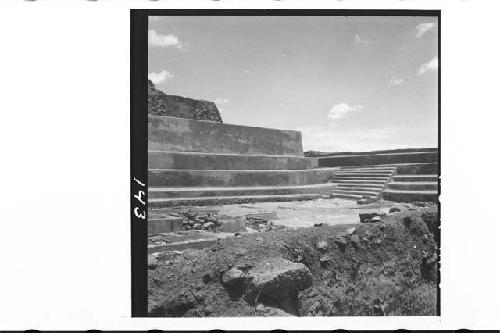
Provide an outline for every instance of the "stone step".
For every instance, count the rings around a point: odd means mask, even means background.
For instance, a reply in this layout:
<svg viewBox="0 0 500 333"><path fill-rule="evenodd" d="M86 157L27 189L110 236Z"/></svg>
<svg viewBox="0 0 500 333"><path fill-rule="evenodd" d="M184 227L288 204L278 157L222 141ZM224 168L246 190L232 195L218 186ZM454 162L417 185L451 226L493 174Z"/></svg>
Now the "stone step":
<svg viewBox="0 0 500 333"><path fill-rule="evenodd" d="M192 152L168 152L150 151L148 154L148 169L177 169L200 170L304 170L313 168L315 160L312 158L288 155L253 155L231 154L200 153Z"/></svg>
<svg viewBox="0 0 500 333"><path fill-rule="evenodd" d="M396 171L394 170L357 170L357 169L350 171L352 170L346 169L342 169L338 172L339 176L340 174L345 175L383 175L388 176L386 175L391 175Z"/></svg>
<svg viewBox="0 0 500 333"><path fill-rule="evenodd" d="M349 190L362 191L381 192L384 188L384 186L375 187L357 186L344 186L340 185L335 189L338 190L344 190L348 191Z"/></svg>
<svg viewBox="0 0 500 333"><path fill-rule="evenodd" d="M338 178L332 177L332 181L339 184L349 184L362 185L366 184L377 185L384 185L387 181L387 179L348 179Z"/></svg>
<svg viewBox="0 0 500 333"><path fill-rule="evenodd" d="M351 171L360 170L375 171L379 170L388 171L392 171L396 169L396 165L392 165L388 164L389 165L373 165L353 166L341 166L340 168L343 170L347 170Z"/></svg>
<svg viewBox="0 0 500 333"><path fill-rule="evenodd" d="M433 181L437 182L438 180L438 175L435 175L432 174L428 175L394 175L392 179L395 182L433 182Z"/></svg>
<svg viewBox="0 0 500 333"><path fill-rule="evenodd" d="M305 185L325 183L331 178L337 169L327 169L295 170L185 170L163 169L152 169L148 170L148 185L152 187L213 187L256 186L286 186Z"/></svg>
<svg viewBox="0 0 500 333"><path fill-rule="evenodd" d="M189 198L212 197L238 197L252 195L281 195L304 194L328 194L337 187L335 184L329 183L324 184L318 184L299 186L294 186L240 187L190 187L186 188L166 187L149 187L148 192L148 199L167 198Z"/></svg>
<svg viewBox="0 0 500 333"><path fill-rule="evenodd" d="M384 182L388 181L391 177L383 177L379 176L375 177L368 177L348 176L338 176L336 173L332 178L333 181L344 181L342 180L348 181L352 180L353 181L369 181L380 182Z"/></svg>
<svg viewBox="0 0 500 333"><path fill-rule="evenodd" d="M384 200L400 202L413 202L417 201L426 202L438 202L438 191L429 190L423 191L408 191L387 189L383 191L382 196Z"/></svg>
<svg viewBox="0 0 500 333"><path fill-rule="evenodd" d="M259 127L252 127L213 122L162 116L148 116L148 151L164 151L197 152L231 154L270 155L284 155L303 156L301 132L297 131L272 129Z"/></svg>
<svg viewBox="0 0 500 333"><path fill-rule="evenodd" d="M361 167L359 166L342 166L340 170L356 170L364 168L368 169L385 168L395 168L399 174L436 174L439 170L439 166L437 162L432 162L430 163L400 163L392 164L370 165L365 165Z"/></svg>
<svg viewBox="0 0 500 333"><path fill-rule="evenodd" d="M435 162L433 163L419 163L405 164L401 164L397 165L397 173L402 175L411 174L427 174L425 175L437 174L439 171L439 163Z"/></svg>
<svg viewBox="0 0 500 333"><path fill-rule="evenodd" d="M397 165L366 165L364 166L343 166L342 165L341 170L361 170L359 171L365 170L369 171L374 170L393 171L397 169Z"/></svg>
<svg viewBox="0 0 500 333"><path fill-rule="evenodd" d="M355 173L349 172L338 172L334 175L336 176L345 178L350 177L355 177L378 178L387 178L391 176L393 172L391 171L392 172L382 173L377 173L359 172Z"/></svg>
<svg viewBox="0 0 500 333"><path fill-rule="evenodd" d="M408 163L424 163L437 162L439 158L439 155L437 151L425 152L411 152L397 153L375 154L345 155L341 155L326 157L319 157L318 162L320 167L347 166L355 166L376 165L385 164Z"/></svg>
<svg viewBox="0 0 500 333"><path fill-rule="evenodd" d="M388 189L401 190L417 191L424 190L437 190L438 188L438 183L436 182L391 182L387 184Z"/></svg>
<svg viewBox="0 0 500 333"><path fill-rule="evenodd" d="M319 199L322 196L319 194L295 194L291 195L255 195L235 196L213 197L191 198L166 198L148 199L148 208L156 209L161 208L177 206L192 206L223 205L238 204L260 202L276 202L299 201Z"/></svg>
<svg viewBox="0 0 500 333"><path fill-rule="evenodd" d="M179 217L177 218L173 217L161 218L153 218L150 216L148 216L147 224L148 228L148 234L154 234L171 232L184 231L183 223L183 219Z"/></svg>
<svg viewBox="0 0 500 333"><path fill-rule="evenodd" d="M333 198L338 198L352 200L356 200L356 201L363 198L363 196L361 195L350 194L344 193L332 193Z"/></svg>
<svg viewBox="0 0 500 333"><path fill-rule="evenodd" d="M332 193L334 196L338 194L346 194L365 195L372 197L376 197L380 195L381 191L360 190L344 189L335 189L337 190L333 190Z"/></svg>
<svg viewBox="0 0 500 333"><path fill-rule="evenodd" d="M376 184L370 183L334 183L337 184L339 188L369 188L374 190L378 190L378 189L382 190L383 189L385 184L383 183Z"/></svg>

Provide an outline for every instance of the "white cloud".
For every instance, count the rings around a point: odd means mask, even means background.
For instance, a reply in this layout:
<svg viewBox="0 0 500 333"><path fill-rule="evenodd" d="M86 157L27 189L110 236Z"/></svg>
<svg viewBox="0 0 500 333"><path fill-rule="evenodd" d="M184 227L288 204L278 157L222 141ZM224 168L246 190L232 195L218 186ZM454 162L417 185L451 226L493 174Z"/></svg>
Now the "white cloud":
<svg viewBox="0 0 500 333"><path fill-rule="evenodd" d="M367 44L370 42L366 39L364 39L359 36L359 34L356 34L355 37L354 42L357 44Z"/></svg>
<svg viewBox="0 0 500 333"><path fill-rule="evenodd" d="M154 84L158 84L168 79L170 79L174 77L174 75L166 70L164 70L160 72L154 72L148 73L148 79L152 81Z"/></svg>
<svg viewBox="0 0 500 333"><path fill-rule="evenodd" d="M230 103L230 100L226 98L216 98L214 102L216 104L226 104Z"/></svg>
<svg viewBox="0 0 500 333"><path fill-rule="evenodd" d="M414 146L402 142L401 136L408 130L401 128L357 129L343 129L342 127L330 124L322 126L316 126L296 128L302 132L303 145L304 151L313 150L327 152L356 152L380 150L426 146L426 144L420 144L416 141Z"/></svg>
<svg viewBox="0 0 500 333"><path fill-rule="evenodd" d="M243 72L243 74L249 75L252 74L252 71L248 69L244 69Z"/></svg>
<svg viewBox="0 0 500 333"><path fill-rule="evenodd" d="M421 75L428 71L435 70L439 69L438 68L438 59L439 58L435 57L433 59L428 62L421 65L417 73L419 75Z"/></svg>
<svg viewBox="0 0 500 333"><path fill-rule="evenodd" d="M418 25L417 25L415 29L415 37L418 38L422 37L425 33L431 30L435 25L435 23L422 23Z"/></svg>
<svg viewBox="0 0 500 333"><path fill-rule="evenodd" d="M346 103L341 103L334 105L329 111L327 115L328 118L334 120L341 119L345 117L348 113L359 111L363 108L361 107L363 106L359 105L350 106Z"/></svg>
<svg viewBox="0 0 500 333"><path fill-rule="evenodd" d="M404 79L392 78L391 79L389 85L392 86L396 86L402 84L404 81Z"/></svg>
<svg viewBox="0 0 500 333"><path fill-rule="evenodd" d="M184 50L184 46L181 42L177 36L170 34L166 35L159 33L157 33L155 29L150 29L148 32L148 42L150 46L165 47L174 47L180 50Z"/></svg>

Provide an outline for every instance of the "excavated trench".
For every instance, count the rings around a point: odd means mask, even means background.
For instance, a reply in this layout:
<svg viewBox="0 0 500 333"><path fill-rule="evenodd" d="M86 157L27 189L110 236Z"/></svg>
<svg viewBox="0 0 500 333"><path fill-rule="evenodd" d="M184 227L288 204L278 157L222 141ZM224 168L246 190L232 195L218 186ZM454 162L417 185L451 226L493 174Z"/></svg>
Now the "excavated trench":
<svg viewBox="0 0 500 333"><path fill-rule="evenodd" d="M161 254L157 257L158 263L148 271L148 304L150 316L186 317L223 316L334 316L373 315L437 315L437 296L438 292L437 267L438 207L433 204L418 204L398 205L388 214L372 219L364 219L368 223L330 226L326 225L306 228L278 230L223 239L206 249Z"/></svg>

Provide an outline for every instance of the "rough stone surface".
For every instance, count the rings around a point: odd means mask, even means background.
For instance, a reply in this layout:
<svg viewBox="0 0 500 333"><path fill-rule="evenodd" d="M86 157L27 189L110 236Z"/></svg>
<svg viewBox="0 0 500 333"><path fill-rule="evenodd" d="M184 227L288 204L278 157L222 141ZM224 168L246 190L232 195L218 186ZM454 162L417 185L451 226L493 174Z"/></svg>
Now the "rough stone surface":
<svg viewBox="0 0 500 333"><path fill-rule="evenodd" d="M203 229L211 229L215 228L215 223L211 222L207 222L203 224Z"/></svg>
<svg viewBox="0 0 500 333"><path fill-rule="evenodd" d="M260 293L278 300L284 299L288 297L293 293L304 289L312 285L312 274L306 266L300 263L294 263L288 260L281 258L270 258L260 263L249 271L250 284L249 288L254 295Z"/></svg>
<svg viewBox="0 0 500 333"><path fill-rule="evenodd" d="M168 116L198 120L205 120L217 122L222 122L222 119L215 103L207 101L199 100L173 95L167 95L162 91L157 89L153 83L148 79L148 114L153 115Z"/></svg>
<svg viewBox="0 0 500 333"><path fill-rule="evenodd" d="M158 264L158 260L153 256L149 255L148 258L148 269L154 269L156 268Z"/></svg>
<svg viewBox="0 0 500 333"><path fill-rule="evenodd" d="M378 213L375 212L371 213L361 213L359 214L359 218L361 223L371 223L371 220L375 217L381 215Z"/></svg>
<svg viewBox="0 0 500 333"><path fill-rule="evenodd" d="M278 308L271 307L265 306L262 304L258 304L256 307L256 311L257 315L262 316L290 316L292 315Z"/></svg>
<svg viewBox="0 0 500 333"><path fill-rule="evenodd" d="M153 316L181 316L196 305L196 300L193 294L190 290L182 289L179 293L168 299L159 306L154 313L150 314Z"/></svg>
<svg viewBox="0 0 500 333"><path fill-rule="evenodd" d="M322 240L323 241L319 241L316 246L318 249L319 250L323 252L327 250L328 246L328 243L326 241Z"/></svg>
<svg viewBox="0 0 500 333"><path fill-rule="evenodd" d="M345 236L340 235L336 237L334 242L340 250L342 250L347 246L348 242Z"/></svg>
<svg viewBox="0 0 500 333"><path fill-rule="evenodd" d="M346 233L350 235L354 233L356 230L356 229L357 228L353 227L348 229L347 228Z"/></svg>
<svg viewBox="0 0 500 333"><path fill-rule="evenodd" d="M320 266L324 268L325 267L330 263L331 263L332 259L329 255L322 255L324 256L320 257Z"/></svg>
<svg viewBox="0 0 500 333"><path fill-rule="evenodd" d="M400 208L396 207L392 207L391 209L390 207L389 213L391 213L400 212L401 210Z"/></svg>
<svg viewBox="0 0 500 333"><path fill-rule="evenodd" d="M245 273L239 269L235 267L234 267L224 273L222 277L222 282L226 285L233 285L243 281L245 277Z"/></svg>
<svg viewBox="0 0 500 333"><path fill-rule="evenodd" d="M354 234L350 236L351 243L352 241L355 244L359 244L360 240L358 235Z"/></svg>

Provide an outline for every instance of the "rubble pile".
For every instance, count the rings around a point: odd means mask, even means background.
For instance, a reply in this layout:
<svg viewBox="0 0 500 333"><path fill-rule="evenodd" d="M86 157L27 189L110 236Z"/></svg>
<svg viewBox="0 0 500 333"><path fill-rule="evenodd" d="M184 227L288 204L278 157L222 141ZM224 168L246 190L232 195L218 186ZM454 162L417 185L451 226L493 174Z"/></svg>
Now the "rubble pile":
<svg viewBox="0 0 500 333"><path fill-rule="evenodd" d="M175 95L169 95L156 88L152 81L148 79L148 115L154 115L175 117L198 120L204 120L222 123L222 119L215 103L207 101L193 99Z"/></svg>
<svg viewBox="0 0 500 333"><path fill-rule="evenodd" d="M319 224L313 227L294 229L275 230L269 216L246 216L243 220L245 227L254 231L240 233L235 237L220 239L211 246L198 250L177 251L175 255L164 254L148 261L148 292L149 316L191 317L216 316L307 316L378 315L437 315L438 258L436 238L438 220L438 207L432 204L394 205L386 214L378 212L360 214L360 223L348 225L333 225ZM221 228L224 224L223 217L197 213L189 217L189 221L200 224L221 222Z"/></svg>

